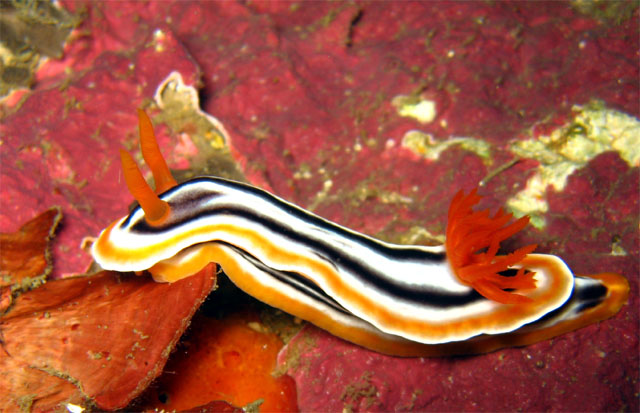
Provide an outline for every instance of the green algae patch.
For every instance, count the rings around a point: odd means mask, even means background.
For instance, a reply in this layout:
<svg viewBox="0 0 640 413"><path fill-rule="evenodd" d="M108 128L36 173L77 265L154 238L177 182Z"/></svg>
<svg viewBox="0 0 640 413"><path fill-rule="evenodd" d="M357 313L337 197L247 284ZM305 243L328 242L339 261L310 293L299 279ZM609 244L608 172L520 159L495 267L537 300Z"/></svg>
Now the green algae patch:
<svg viewBox="0 0 640 413"><path fill-rule="evenodd" d="M394 98L391 103L396 108L397 112L400 116L413 118L424 124L432 122L436 116L436 105L434 101L422 99L412 96L399 95Z"/></svg>
<svg viewBox="0 0 640 413"><path fill-rule="evenodd" d="M413 130L406 133L402 140L402 146L427 159L433 160L437 160L442 152L453 146L458 146L463 149L474 153L479 156L486 165L492 164L491 157L491 148L490 144L482 140L478 139L462 137L448 139L439 141L431 134Z"/></svg>
<svg viewBox="0 0 640 413"><path fill-rule="evenodd" d="M507 201L507 208L517 216L529 215L534 226L540 230L546 226L544 215L548 210L548 204L545 197L546 187L551 186L560 193L565 187L569 176L575 171L583 167L596 156L608 151L614 151L632 167L640 166L640 121L634 117L606 107L600 102L593 102L583 106L574 106L575 118L568 123L553 131L549 135L527 140L514 142L509 149L518 157L534 159L540 163L536 172L528 181L525 188Z"/></svg>

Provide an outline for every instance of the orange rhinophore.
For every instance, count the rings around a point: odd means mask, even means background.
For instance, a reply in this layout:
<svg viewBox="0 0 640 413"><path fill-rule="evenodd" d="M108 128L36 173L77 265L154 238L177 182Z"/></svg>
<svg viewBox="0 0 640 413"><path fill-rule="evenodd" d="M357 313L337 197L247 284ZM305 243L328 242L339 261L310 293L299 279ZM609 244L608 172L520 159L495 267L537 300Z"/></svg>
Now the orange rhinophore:
<svg viewBox="0 0 640 413"><path fill-rule="evenodd" d="M139 127L141 152L146 163L152 171L156 187L156 193L160 194L177 185L161 153L156 140L151 121L146 113L142 109L138 109Z"/></svg>
<svg viewBox="0 0 640 413"><path fill-rule="evenodd" d="M170 213L170 205L156 196L177 185L159 149L150 119L144 111L139 108L138 112L139 122L140 144L143 157L151 170L156 184L155 193L147 184L135 162L129 153L121 149L120 154L124 178L129 190L145 212L145 219L149 225L159 225L166 221Z"/></svg>

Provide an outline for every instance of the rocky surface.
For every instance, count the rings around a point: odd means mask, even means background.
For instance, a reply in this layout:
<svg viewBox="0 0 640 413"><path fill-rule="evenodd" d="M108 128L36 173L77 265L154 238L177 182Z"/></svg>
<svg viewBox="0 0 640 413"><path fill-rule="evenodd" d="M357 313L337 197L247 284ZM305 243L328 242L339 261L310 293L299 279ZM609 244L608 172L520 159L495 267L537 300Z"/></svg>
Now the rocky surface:
<svg viewBox="0 0 640 413"><path fill-rule="evenodd" d="M397 359L375 354L343 342L309 326L289 345L298 348L289 372L297 380L299 409L410 410L638 410L638 156L625 134L638 128L638 7L632 3L606 3L593 6L565 3L404 3L393 6L377 2L332 3L153 2L149 3L61 2L65 8L83 17L60 58L41 65L32 90L16 92L3 100L0 133L2 137L0 230L9 232L47 207L59 204L65 215L54 252L54 276L82 273L91 259L77 245L124 213L131 200L119 175L117 149L134 147L137 138L135 108L149 104L159 86L173 72L180 73L185 84L199 88L202 110L218 119L227 131L209 139L213 142L225 135L233 157L249 181L351 228L394 242L424 243L443 234L447 206L454 193L485 181L483 207L542 204L536 225L512 240L512 246L539 243L539 251L560 255L577 273L620 272L629 279L632 291L628 305L613 319L524 349L510 349L479 357L436 359ZM202 151L193 141L194 123L188 118L179 122L153 107L160 142L172 167L192 168ZM572 169L559 186L545 174L548 159L523 154L519 142L556 135L550 150ZM585 107L595 108L594 118L581 117ZM596 140L603 150L591 150Z"/></svg>

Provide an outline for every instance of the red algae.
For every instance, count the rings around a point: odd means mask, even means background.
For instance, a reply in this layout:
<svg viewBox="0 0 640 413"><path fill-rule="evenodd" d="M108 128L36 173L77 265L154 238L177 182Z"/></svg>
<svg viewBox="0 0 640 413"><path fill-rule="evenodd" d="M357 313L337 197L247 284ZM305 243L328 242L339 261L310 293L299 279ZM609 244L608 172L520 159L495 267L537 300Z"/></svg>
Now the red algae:
<svg viewBox="0 0 640 413"><path fill-rule="evenodd" d="M223 400L235 406L242 406L262 400L259 404L260 411L274 412L297 411L295 382L288 376L274 377L277 355L283 344L275 334L261 331L261 325L255 315L245 314L237 314L220 320L200 316L195 318L193 326L185 340L167 364L166 373L158 379L145 397L148 401L153 398L159 401L151 402L144 407L150 409L154 408L168 410L189 410L216 400Z"/></svg>

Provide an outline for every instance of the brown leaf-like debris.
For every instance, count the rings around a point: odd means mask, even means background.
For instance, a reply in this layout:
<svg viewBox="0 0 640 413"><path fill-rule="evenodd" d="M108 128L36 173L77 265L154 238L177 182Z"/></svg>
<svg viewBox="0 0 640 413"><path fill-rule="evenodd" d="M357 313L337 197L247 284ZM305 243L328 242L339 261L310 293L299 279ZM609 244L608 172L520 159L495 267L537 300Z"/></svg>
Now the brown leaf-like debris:
<svg viewBox="0 0 640 413"><path fill-rule="evenodd" d="M58 224L63 216L59 207L53 207L25 223L16 233L0 233L0 287L22 286L27 287L34 284L40 285L51 271L51 261L49 249L49 242L53 235Z"/></svg>
<svg viewBox="0 0 640 413"><path fill-rule="evenodd" d="M51 281L18 297L9 312L0 319L4 351L0 351L0 410L12 411L31 407L34 411L53 409L62 402L86 404L90 400L102 409L115 409L124 407L146 387L161 371L172 349L186 328L193 314L215 285L215 264L210 264L198 274L173 284L157 284L148 278L105 271L94 276Z"/></svg>

